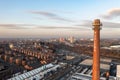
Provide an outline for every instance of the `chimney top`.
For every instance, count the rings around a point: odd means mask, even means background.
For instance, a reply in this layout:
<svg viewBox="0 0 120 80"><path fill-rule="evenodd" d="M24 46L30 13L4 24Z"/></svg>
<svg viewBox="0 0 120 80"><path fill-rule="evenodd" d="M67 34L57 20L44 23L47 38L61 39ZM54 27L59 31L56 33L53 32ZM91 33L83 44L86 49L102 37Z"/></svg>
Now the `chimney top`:
<svg viewBox="0 0 120 80"><path fill-rule="evenodd" d="M100 19L95 19L92 25L95 26L102 26L102 22L101 24Z"/></svg>

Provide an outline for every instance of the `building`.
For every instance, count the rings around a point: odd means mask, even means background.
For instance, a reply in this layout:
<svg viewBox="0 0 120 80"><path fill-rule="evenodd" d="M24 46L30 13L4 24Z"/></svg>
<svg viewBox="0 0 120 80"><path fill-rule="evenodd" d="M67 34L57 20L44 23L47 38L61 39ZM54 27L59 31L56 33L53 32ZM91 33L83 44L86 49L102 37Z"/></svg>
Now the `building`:
<svg viewBox="0 0 120 80"><path fill-rule="evenodd" d="M59 42L61 43L65 42L65 39L61 37L60 39L59 37Z"/></svg>
<svg viewBox="0 0 120 80"><path fill-rule="evenodd" d="M117 75L116 73L117 80L120 80L120 65L117 65Z"/></svg>
<svg viewBox="0 0 120 80"><path fill-rule="evenodd" d="M68 38L68 40L70 43L74 43L75 41L74 36L73 38L72 36Z"/></svg>
<svg viewBox="0 0 120 80"><path fill-rule="evenodd" d="M77 72L74 73L69 80L91 80L92 78L92 66L93 62L92 59L86 59L80 63L79 62L79 66L76 68L78 68ZM107 76L106 78L106 73L110 71L110 64L112 60L110 59L102 59L104 58L100 59L100 80L106 80ZM116 80L116 78L112 76L109 76L109 80Z"/></svg>

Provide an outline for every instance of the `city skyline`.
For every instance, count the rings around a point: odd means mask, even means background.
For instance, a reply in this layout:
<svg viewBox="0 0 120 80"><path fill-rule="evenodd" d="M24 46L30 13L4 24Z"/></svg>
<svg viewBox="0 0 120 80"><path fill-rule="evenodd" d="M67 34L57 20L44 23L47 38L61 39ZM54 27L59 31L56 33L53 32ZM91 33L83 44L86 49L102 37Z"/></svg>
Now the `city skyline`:
<svg viewBox="0 0 120 80"><path fill-rule="evenodd" d="M102 0L101 1L93 0L88 1L82 0L75 0L77 1L69 0L60 0L62 1L54 0L44 0L34 1L30 0L22 1L24 0L19 1L11 0L13 1L5 0L4 1L0 1L0 7L1 11L0 20L0 38L27 38L31 37L33 38L46 37L50 37L73 36L77 37L90 38L93 36L92 25L92 21L97 18L99 18L101 21L103 25L103 29L101 32L101 37L104 38L119 38L120 34L119 35L120 29L120 24L119 20L120 14L120 4L119 6L120 1L116 1Z"/></svg>

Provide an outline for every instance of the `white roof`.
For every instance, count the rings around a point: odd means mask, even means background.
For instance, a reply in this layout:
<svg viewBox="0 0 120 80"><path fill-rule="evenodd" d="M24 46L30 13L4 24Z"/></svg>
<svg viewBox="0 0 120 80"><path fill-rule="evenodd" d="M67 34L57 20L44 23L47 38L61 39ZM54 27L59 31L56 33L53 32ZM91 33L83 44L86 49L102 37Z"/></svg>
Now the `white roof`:
<svg viewBox="0 0 120 80"><path fill-rule="evenodd" d="M83 65L92 66L93 62L93 60L91 59L87 59L83 61L79 64ZM109 70L110 69L110 65L108 64L100 63L100 68L102 69ZM101 61L106 62L111 62L111 60L109 59L104 59L102 60L101 58Z"/></svg>
<svg viewBox="0 0 120 80"><path fill-rule="evenodd" d="M19 80L23 79L23 80L30 77L31 80L33 77L34 76L38 78L43 78L41 77L43 76L40 77L40 74L43 69L44 66L48 70L46 70L42 73L47 73L47 72L51 70L49 69L48 68L54 67L55 66L51 63L48 64L43 66L36 69L30 71L17 76L9 79L7 80Z"/></svg>
<svg viewBox="0 0 120 80"><path fill-rule="evenodd" d="M120 45L112 45L114 46L109 46L112 48L120 48Z"/></svg>
<svg viewBox="0 0 120 80"><path fill-rule="evenodd" d="M117 65L117 72L116 76L119 77L120 77L120 65Z"/></svg>

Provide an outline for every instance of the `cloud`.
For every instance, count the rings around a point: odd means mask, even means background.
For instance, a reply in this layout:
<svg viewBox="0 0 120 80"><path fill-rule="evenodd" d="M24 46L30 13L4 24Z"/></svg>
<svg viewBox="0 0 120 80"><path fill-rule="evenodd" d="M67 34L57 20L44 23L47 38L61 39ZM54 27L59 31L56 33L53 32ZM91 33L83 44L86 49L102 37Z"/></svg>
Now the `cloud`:
<svg viewBox="0 0 120 80"><path fill-rule="evenodd" d="M78 26L87 27L92 26L92 21L88 20L83 20L82 19L81 24L77 24L76 26Z"/></svg>
<svg viewBox="0 0 120 80"><path fill-rule="evenodd" d="M66 29L70 30L68 29L75 30L87 30L92 28L93 27L92 24L93 21L89 20L84 20L80 22L82 23L80 24L79 24L68 26L53 26L55 25L51 26L44 25L30 24L0 24L1 29L2 28L13 29ZM102 21L104 22L101 21L103 25L102 27L105 28L117 28L115 29L120 28L120 23L108 22Z"/></svg>
<svg viewBox="0 0 120 80"><path fill-rule="evenodd" d="M0 24L0 27L10 29L32 29L30 28L35 29L66 29L70 30L68 29L77 30L84 30L84 28L73 26L69 27L71 26L48 26L42 25L28 24Z"/></svg>
<svg viewBox="0 0 120 80"><path fill-rule="evenodd" d="M58 15L53 12L41 11L29 11L29 13L42 15L42 16L46 17L50 19L61 21L71 22L75 22L73 20L67 19L62 17Z"/></svg>
<svg viewBox="0 0 120 80"><path fill-rule="evenodd" d="M29 29L30 27L31 26L35 26L32 24L0 24L0 27L10 29Z"/></svg>
<svg viewBox="0 0 120 80"><path fill-rule="evenodd" d="M108 22L102 21L104 22L101 21L103 25L102 27L105 28L120 28L120 23ZM81 22L82 23L75 26L80 26L90 28L92 27L92 21L88 20L83 20L85 21Z"/></svg>
<svg viewBox="0 0 120 80"><path fill-rule="evenodd" d="M53 17L57 17L57 15L53 13L42 11L30 11L30 13L44 15L42 16Z"/></svg>
<svg viewBox="0 0 120 80"><path fill-rule="evenodd" d="M103 27L108 28L120 28L120 23L107 22L103 22Z"/></svg>
<svg viewBox="0 0 120 80"><path fill-rule="evenodd" d="M79 30L85 30L83 29L87 30L84 28L73 26L69 27L71 26L67 27L69 26L39 26L36 28L43 29L66 29Z"/></svg>
<svg viewBox="0 0 120 80"><path fill-rule="evenodd" d="M120 8L115 8L108 10L105 14L101 15L102 18L107 19L113 19L119 17L120 17Z"/></svg>
<svg viewBox="0 0 120 80"><path fill-rule="evenodd" d="M75 12L69 11L65 11L67 10L63 11L57 10L52 10L55 12L68 14L73 14Z"/></svg>

